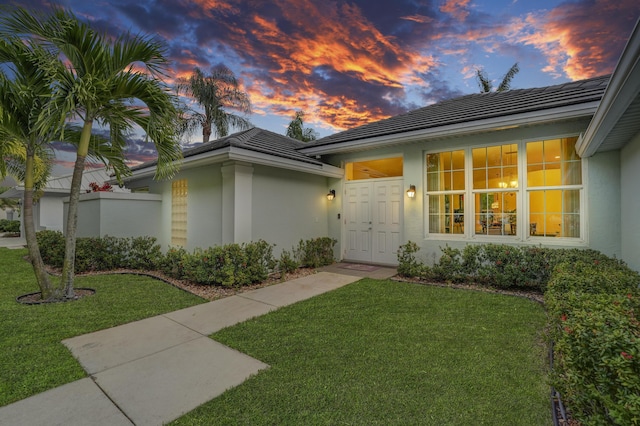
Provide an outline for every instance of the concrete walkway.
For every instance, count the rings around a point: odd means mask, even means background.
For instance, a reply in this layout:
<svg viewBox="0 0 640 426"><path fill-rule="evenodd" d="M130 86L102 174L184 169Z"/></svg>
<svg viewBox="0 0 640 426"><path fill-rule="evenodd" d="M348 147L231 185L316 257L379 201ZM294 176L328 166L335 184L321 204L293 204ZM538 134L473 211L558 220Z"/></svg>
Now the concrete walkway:
<svg viewBox="0 0 640 426"><path fill-rule="evenodd" d="M0 408L0 425L160 425L171 421L219 395L269 366L257 360L214 341L206 336L223 328L296 302L333 290L376 272L388 276L395 274L395 269L374 267L357 267L346 264L337 264L331 268L351 273L323 272L196 306L112 328L76 337L63 341L90 376Z"/></svg>
<svg viewBox="0 0 640 426"><path fill-rule="evenodd" d="M0 247L3 247L11 249L17 249L26 247L26 241L24 237L5 237L3 233L0 233Z"/></svg>

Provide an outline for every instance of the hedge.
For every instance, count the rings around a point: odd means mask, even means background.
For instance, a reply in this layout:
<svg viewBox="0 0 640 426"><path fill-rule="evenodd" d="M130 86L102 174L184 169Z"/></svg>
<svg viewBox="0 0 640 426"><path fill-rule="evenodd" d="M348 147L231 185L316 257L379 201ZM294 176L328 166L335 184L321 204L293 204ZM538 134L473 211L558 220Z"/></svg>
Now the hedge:
<svg viewBox="0 0 640 426"><path fill-rule="evenodd" d="M292 248L291 252L284 250L278 260L273 257L273 245L261 240L254 242L239 244L230 244L202 249L196 249L190 252L182 248L169 248L165 255L153 237L119 238L106 236L104 237L77 238L76 245L75 272L104 271L119 269L148 270L159 270L172 278L188 280L200 284L228 286L241 286L263 281L267 278L269 273L278 270L284 274L292 272L300 266L315 267L327 265L334 262L333 251L336 240L328 238L319 238L300 241L297 247ZM62 233L58 231L39 231L37 238L44 264L61 269L64 259L65 241Z"/></svg>
<svg viewBox="0 0 640 426"><path fill-rule="evenodd" d="M13 233L19 233L20 231L20 221L16 220L0 219L0 232Z"/></svg>

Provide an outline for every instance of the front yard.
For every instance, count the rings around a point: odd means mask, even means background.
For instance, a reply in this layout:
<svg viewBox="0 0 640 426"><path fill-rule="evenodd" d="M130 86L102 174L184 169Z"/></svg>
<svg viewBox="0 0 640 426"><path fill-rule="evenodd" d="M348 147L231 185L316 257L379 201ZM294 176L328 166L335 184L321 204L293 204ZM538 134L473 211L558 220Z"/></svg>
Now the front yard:
<svg viewBox="0 0 640 426"><path fill-rule="evenodd" d="M479 292L366 279L334 291L218 332L211 337L269 364L270 368L176 421L175 425L245 424L258 425L289 424L434 425L549 425L551 421L548 395L546 350L541 333L546 320L543 306L525 299Z"/></svg>
<svg viewBox="0 0 640 426"><path fill-rule="evenodd" d="M218 332L211 337L269 364L271 368L177 420L174 424L442 424L545 425L551 422L548 395L546 351L541 334L546 319L542 305L516 297L395 282L366 280ZM201 303L201 299L154 279L129 275L102 275L77 278L76 286L97 288L97 295L69 303L28 306L17 304L14 297L36 290L30 266L23 258L27 251L0 249L0 305L2 312L0 332L0 406L86 376L82 368L62 344L63 339Z"/></svg>

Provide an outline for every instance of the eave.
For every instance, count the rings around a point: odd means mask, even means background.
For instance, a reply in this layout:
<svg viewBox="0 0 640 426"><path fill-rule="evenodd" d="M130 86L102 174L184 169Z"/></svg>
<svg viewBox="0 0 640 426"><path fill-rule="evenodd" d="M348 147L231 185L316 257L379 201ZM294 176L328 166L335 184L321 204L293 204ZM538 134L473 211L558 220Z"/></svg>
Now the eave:
<svg viewBox="0 0 640 426"><path fill-rule="evenodd" d="M640 19L636 25L622 54L604 94L600 105L586 131L580 138L576 146L577 153L582 157L589 157L600 151L621 149L640 129Z"/></svg>
<svg viewBox="0 0 640 426"><path fill-rule="evenodd" d="M251 150L235 147L225 147L220 149L185 158L182 160L180 168L187 169L230 161L236 161L273 167L288 170L296 171L334 178L341 178L345 175L343 169L326 164L314 164L292 160ZM144 178L153 177L156 172L157 166L154 165L143 169L133 171L131 176L124 178L126 182Z"/></svg>

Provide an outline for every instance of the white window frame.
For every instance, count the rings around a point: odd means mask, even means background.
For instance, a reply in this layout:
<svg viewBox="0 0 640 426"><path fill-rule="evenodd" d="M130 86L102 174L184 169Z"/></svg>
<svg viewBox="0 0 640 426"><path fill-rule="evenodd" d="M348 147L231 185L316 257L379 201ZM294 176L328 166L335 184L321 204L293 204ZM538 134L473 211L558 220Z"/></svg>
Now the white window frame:
<svg viewBox="0 0 640 426"><path fill-rule="evenodd" d="M586 209L586 197L588 193L587 170L587 159L581 158L582 183L578 185L540 186L527 187L527 167L526 148L528 143L563 138L577 137L576 133L562 135L548 136L460 147L453 146L434 150L426 150L422 152L423 182L425 193L423 210L424 238L428 240L440 240L471 241L501 243L534 243L549 246L555 245L564 246L585 246L588 242L587 234L588 215ZM433 154L456 151L463 150L465 157L465 178L464 203L464 232L459 234L448 233L430 233L429 228L429 196L456 195L461 191L428 191L426 158L428 154ZM579 210L580 232L580 237L557 237L533 236L529 235L530 216L529 195L530 191L553 190L578 190L580 194ZM507 145L516 144L518 148L517 168L518 172L518 188L473 190L473 162L472 153L473 149ZM498 192L516 192L516 214L517 226L515 235L491 235L475 234L475 193L496 193Z"/></svg>

